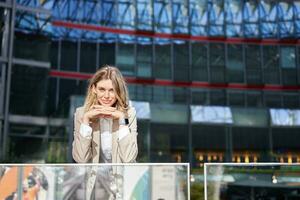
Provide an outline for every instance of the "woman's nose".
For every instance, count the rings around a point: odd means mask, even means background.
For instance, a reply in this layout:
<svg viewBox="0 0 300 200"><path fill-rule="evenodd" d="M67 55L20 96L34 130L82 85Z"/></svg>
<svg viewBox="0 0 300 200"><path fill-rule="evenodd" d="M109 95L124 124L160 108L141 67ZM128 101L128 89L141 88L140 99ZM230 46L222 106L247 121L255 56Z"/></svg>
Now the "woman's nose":
<svg viewBox="0 0 300 200"><path fill-rule="evenodd" d="M109 92L107 90L104 94L104 97L109 97Z"/></svg>

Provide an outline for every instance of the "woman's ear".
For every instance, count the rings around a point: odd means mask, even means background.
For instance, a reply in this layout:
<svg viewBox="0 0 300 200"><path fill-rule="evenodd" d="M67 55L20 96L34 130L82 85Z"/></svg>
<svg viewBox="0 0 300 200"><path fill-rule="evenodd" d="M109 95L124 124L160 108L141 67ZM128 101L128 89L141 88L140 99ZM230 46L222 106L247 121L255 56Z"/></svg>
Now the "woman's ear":
<svg viewBox="0 0 300 200"><path fill-rule="evenodd" d="M92 87L92 92L96 95L97 94L95 85L90 86Z"/></svg>

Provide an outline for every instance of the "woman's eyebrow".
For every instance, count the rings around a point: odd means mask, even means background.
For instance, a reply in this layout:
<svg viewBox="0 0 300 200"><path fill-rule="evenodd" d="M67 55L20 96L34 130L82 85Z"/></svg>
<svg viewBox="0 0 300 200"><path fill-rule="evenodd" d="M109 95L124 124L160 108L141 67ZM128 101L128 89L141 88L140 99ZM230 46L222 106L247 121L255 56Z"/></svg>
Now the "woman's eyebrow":
<svg viewBox="0 0 300 200"><path fill-rule="evenodd" d="M98 89L106 89L105 87L99 86ZM114 90L114 88L107 88L108 91L109 90Z"/></svg>

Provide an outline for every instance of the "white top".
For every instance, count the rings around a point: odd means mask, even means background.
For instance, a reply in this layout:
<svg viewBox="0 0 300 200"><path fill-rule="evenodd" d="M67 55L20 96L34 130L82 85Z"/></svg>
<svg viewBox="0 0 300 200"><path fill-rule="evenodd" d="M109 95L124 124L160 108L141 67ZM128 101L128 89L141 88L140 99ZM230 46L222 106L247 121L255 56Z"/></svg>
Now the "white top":
<svg viewBox="0 0 300 200"><path fill-rule="evenodd" d="M110 118L100 118L100 138L101 144L100 155L100 162L103 163L111 163L112 161L111 155L112 153L112 119ZM80 131L79 131L81 135L82 136L88 139L92 139L92 128L88 125L82 123L80 127ZM119 141L129 134L129 130L128 126L124 125L120 125L120 127L118 133L118 139Z"/></svg>

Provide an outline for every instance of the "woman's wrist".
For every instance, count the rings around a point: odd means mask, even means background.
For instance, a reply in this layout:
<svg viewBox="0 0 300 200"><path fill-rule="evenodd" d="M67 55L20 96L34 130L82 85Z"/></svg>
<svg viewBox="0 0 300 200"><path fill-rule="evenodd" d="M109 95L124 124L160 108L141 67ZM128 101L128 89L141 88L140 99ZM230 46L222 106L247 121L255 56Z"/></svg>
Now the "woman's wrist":
<svg viewBox="0 0 300 200"><path fill-rule="evenodd" d="M88 116L84 115L83 119L83 123L87 125L89 125L89 121L90 121Z"/></svg>

